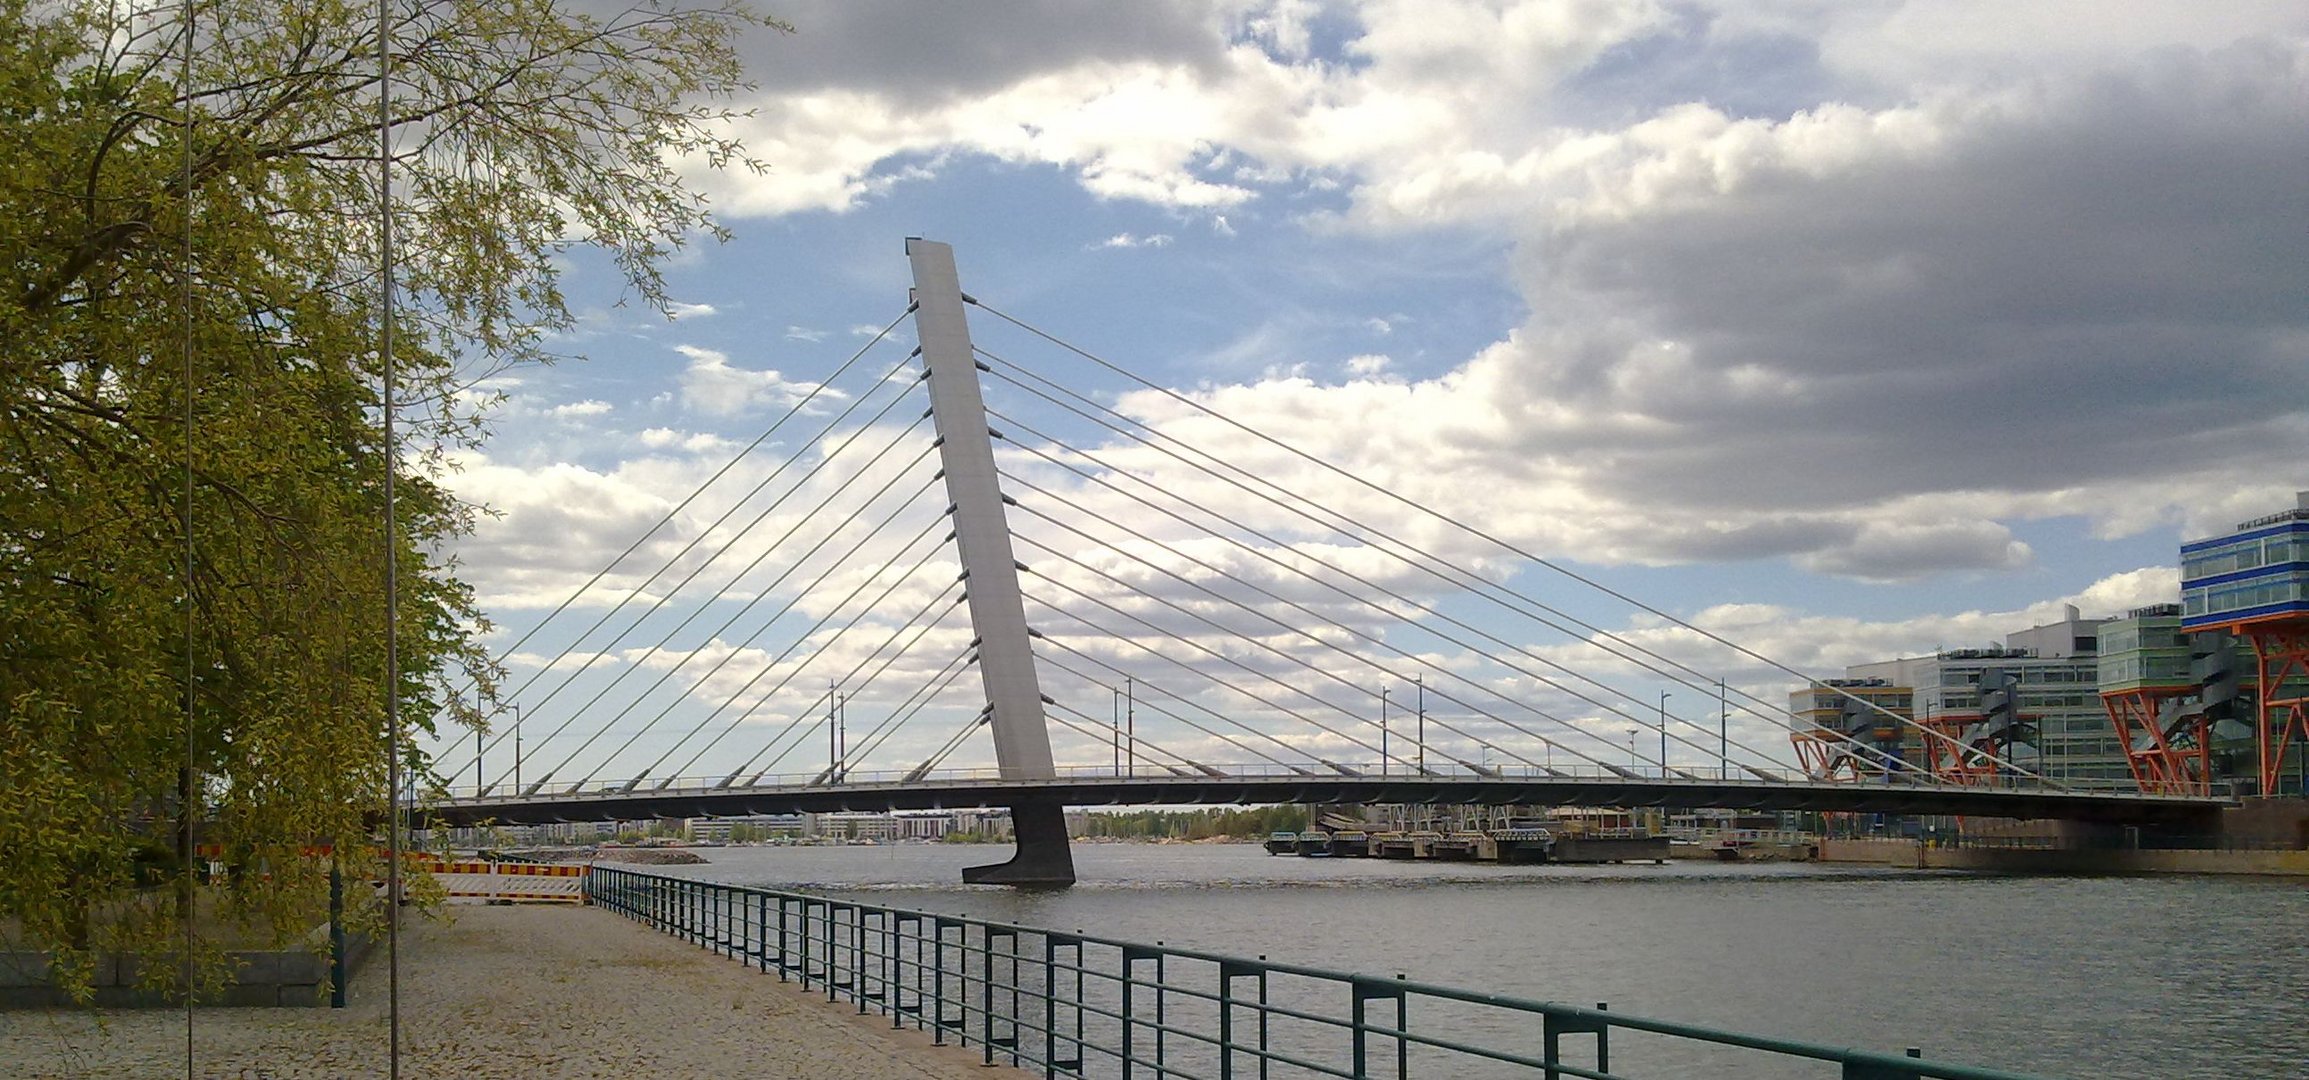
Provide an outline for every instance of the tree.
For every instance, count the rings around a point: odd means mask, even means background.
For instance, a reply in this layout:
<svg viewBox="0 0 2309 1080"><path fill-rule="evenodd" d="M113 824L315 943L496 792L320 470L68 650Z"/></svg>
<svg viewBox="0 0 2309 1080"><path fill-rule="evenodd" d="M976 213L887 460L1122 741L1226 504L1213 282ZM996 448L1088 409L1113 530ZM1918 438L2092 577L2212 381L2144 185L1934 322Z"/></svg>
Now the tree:
<svg viewBox="0 0 2309 1080"><path fill-rule="evenodd" d="M229 913L284 935L301 931L322 874L314 846L365 861L386 808L386 546L398 555L399 712L414 728L479 723L495 682L480 615L443 550L476 513L434 480L448 455L482 436L467 390L479 375L548 358L542 342L573 320L558 289L557 256L582 243L607 251L643 304L667 306L657 267L678 247L719 231L680 166L755 167L726 133L724 100L743 87L737 35L765 21L732 0L587 14L543 0L400 0L391 15L393 216L399 236L392 360L401 454L388 458L380 406L378 50L373 11L327 0L207 0L135 11L92 0L0 0L0 119L13 145L0 164L0 746L0 908L32 946L58 949L67 969L93 946L173 943L186 906L148 888L170 874L172 832L190 827L233 868L219 890ZM382 493L391 467L398 504L388 542ZM430 783L426 762L410 751L411 774Z"/></svg>

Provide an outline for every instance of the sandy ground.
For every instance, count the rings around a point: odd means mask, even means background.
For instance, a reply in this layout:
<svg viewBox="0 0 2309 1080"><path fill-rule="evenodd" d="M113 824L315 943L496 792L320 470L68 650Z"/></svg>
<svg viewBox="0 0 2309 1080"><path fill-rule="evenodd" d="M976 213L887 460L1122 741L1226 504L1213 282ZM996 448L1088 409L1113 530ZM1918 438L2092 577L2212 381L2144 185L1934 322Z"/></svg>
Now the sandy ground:
<svg viewBox="0 0 2309 1080"><path fill-rule="evenodd" d="M686 1078L737 1077L858 1080L1019 1076L982 1068L977 1050L932 1046L926 1033L892 1030L888 1017L856 1015L855 1005L840 1005L597 908L459 906L448 923L411 916L401 944L401 1076L415 1078ZM353 981L348 1009L202 1009L193 1014L193 1077L227 1080L387 1076L387 968L382 943ZM0 1077L164 1078L186 1076L186 1027L181 1010L0 1013Z"/></svg>

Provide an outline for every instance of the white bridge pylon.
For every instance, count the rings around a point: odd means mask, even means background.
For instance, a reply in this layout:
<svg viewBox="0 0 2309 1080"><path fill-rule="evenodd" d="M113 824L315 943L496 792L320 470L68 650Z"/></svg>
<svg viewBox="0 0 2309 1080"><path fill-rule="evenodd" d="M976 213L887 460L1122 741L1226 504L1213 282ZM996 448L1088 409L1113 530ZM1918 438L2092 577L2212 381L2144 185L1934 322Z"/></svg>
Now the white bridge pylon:
<svg viewBox="0 0 2309 1080"><path fill-rule="evenodd" d="M1008 522L952 248L944 243L909 237L905 244L914 275L913 307L918 340L928 380L932 414L954 530L1000 776L1006 780L1051 779L1056 773ZM1061 804L1022 803L1011 808L1019 845L1009 863L967 869L965 881L996 883L1069 883L1074 879Z"/></svg>

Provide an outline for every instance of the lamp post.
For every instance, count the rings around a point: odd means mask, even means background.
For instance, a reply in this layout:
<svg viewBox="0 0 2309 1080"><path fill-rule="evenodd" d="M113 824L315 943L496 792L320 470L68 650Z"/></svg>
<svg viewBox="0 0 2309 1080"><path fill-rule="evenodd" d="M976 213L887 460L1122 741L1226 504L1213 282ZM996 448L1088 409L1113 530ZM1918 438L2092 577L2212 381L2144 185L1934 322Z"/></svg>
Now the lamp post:
<svg viewBox="0 0 2309 1080"><path fill-rule="evenodd" d="M1725 679L1719 677L1719 763L1720 779L1729 780L1728 745L1728 699Z"/></svg>
<svg viewBox="0 0 2309 1080"><path fill-rule="evenodd" d="M1659 701L1660 774L1663 781L1668 778L1667 762L1666 701L1671 696L1670 692L1661 691Z"/></svg>
<svg viewBox="0 0 2309 1080"><path fill-rule="evenodd" d="M1383 684L1381 694L1381 713L1379 723L1382 738L1380 767L1380 771L1383 776L1388 774L1389 745L1388 734L1388 707L1390 688Z"/></svg>
<svg viewBox="0 0 2309 1080"><path fill-rule="evenodd" d="M1416 761L1418 773L1426 773L1424 762L1424 723L1425 719L1423 674L1415 677L1415 684L1418 690L1417 705Z"/></svg>
<svg viewBox="0 0 2309 1080"><path fill-rule="evenodd" d="M1640 760L1637 755L1635 741L1639 729L1631 727L1627 730L1628 738L1628 746L1631 764L1631 769L1640 773Z"/></svg>
<svg viewBox="0 0 2309 1080"><path fill-rule="evenodd" d="M515 794L519 794L522 782L521 777L522 750L521 733L521 708L517 702L508 706L514 714L514 727L515 757L513 773Z"/></svg>

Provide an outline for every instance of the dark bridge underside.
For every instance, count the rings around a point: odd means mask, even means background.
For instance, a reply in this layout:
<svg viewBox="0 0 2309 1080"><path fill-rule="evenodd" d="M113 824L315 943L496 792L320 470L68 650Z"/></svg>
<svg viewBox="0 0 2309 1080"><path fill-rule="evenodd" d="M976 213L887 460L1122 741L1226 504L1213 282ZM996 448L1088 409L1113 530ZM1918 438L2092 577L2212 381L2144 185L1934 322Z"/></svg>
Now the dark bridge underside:
<svg viewBox="0 0 2309 1080"><path fill-rule="evenodd" d="M734 789L692 788L461 800L425 807L419 818L444 826L727 816L805 812L925 810L1051 805L1219 805L1265 803L1374 804L1464 804L1632 808L1653 806L2034 818L2211 830L2227 801L2208 798L2047 791L1745 781L1567 778L1379 778L1263 776L1219 778L1070 778L1047 780L935 780L912 783Z"/></svg>

